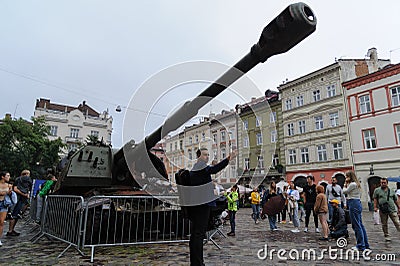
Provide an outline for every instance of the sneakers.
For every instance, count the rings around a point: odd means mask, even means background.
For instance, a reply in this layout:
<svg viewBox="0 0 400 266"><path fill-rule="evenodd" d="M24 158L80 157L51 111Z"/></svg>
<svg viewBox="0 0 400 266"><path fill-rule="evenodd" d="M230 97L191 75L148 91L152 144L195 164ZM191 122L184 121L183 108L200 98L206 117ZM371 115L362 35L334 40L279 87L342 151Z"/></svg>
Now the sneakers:
<svg viewBox="0 0 400 266"><path fill-rule="evenodd" d="M21 234L13 230L12 232L7 232L6 236L18 236Z"/></svg>
<svg viewBox="0 0 400 266"><path fill-rule="evenodd" d="M304 229L304 232L308 232L308 228L306 226Z"/></svg>
<svg viewBox="0 0 400 266"><path fill-rule="evenodd" d="M290 231L294 233L298 233L301 231L297 228L294 229Z"/></svg>
<svg viewBox="0 0 400 266"><path fill-rule="evenodd" d="M350 249L352 250L365 251L373 251L369 248L361 249L356 246L354 246Z"/></svg>
<svg viewBox="0 0 400 266"><path fill-rule="evenodd" d="M329 241L329 238L325 237L327 238L324 237L319 238L320 241Z"/></svg>
<svg viewBox="0 0 400 266"><path fill-rule="evenodd" d="M316 228L315 231L317 233L321 232L320 231L319 228Z"/></svg>
<svg viewBox="0 0 400 266"><path fill-rule="evenodd" d="M391 242L391 238L388 236L386 236L385 239L385 241L389 242L390 240Z"/></svg>
<svg viewBox="0 0 400 266"><path fill-rule="evenodd" d="M257 220L256 219L255 224L259 224L259 221Z"/></svg>
<svg viewBox="0 0 400 266"><path fill-rule="evenodd" d="M290 221L287 223L291 224L294 222Z"/></svg>
<svg viewBox="0 0 400 266"><path fill-rule="evenodd" d="M299 220L300 222L304 222L303 219L300 218Z"/></svg>
<svg viewBox="0 0 400 266"><path fill-rule="evenodd" d="M235 233L234 232L230 232L226 234L229 236L235 236Z"/></svg>
<svg viewBox="0 0 400 266"><path fill-rule="evenodd" d="M356 246L354 246L350 248L352 249L351 250L363 251L366 249L361 249ZM369 251L369 248L368 249Z"/></svg>
<svg viewBox="0 0 400 266"><path fill-rule="evenodd" d="M277 228L273 228L275 229L272 229L272 231L281 231Z"/></svg>
<svg viewBox="0 0 400 266"><path fill-rule="evenodd" d="M282 220L280 223L282 224L286 224L286 220Z"/></svg>
<svg viewBox="0 0 400 266"><path fill-rule="evenodd" d="M0 239L0 246L2 246L2 243Z"/></svg>

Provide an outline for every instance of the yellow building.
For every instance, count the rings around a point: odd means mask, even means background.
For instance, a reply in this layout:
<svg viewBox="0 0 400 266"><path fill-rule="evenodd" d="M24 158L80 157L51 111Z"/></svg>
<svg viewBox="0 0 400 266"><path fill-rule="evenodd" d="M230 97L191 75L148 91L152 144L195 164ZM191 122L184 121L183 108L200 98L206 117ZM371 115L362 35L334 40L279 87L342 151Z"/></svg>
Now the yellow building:
<svg viewBox="0 0 400 266"><path fill-rule="evenodd" d="M281 105L278 92L268 90L265 96L258 98L252 98L251 102L238 106L237 111L239 115L238 127L239 169L242 173L239 182L241 184L255 186L262 183L267 184L274 178L277 180L281 178L283 170L282 162L284 157L280 147L280 142L283 132L280 128L279 123L281 115Z"/></svg>

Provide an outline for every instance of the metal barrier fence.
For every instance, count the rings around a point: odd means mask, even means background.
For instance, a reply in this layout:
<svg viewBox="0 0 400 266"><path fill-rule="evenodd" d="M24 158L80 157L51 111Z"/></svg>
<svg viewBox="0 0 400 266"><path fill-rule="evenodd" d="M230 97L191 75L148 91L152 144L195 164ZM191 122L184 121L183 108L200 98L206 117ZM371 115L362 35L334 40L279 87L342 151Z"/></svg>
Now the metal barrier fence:
<svg viewBox="0 0 400 266"><path fill-rule="evenodd" d="M58 257L62 256L70 247L74 247L83 256L83 252L80 250L81 242L81 233L83 213L83 209L82 207L84 203L83 197L78 196L58 195L51 195L46 197L44 205L44 209L42 212L42 216L40 228L40 235L32 242L35 242L44 236L49 236L69 244L68 246Z"/></svg>
<svg viewBox="0 0 400 266"><path fill-rule="evenodd" d="M189 221L183 218L181 210L177 205L178 197L168 196L162 196L155 198L151 196L96 196L89 199L85 204L85 214L83 232L82 248L91 248L91 262L93 262L95 248L102 246L131 245L140 244L168 243L177 242L186 242L190 233Z"/></svg>
<svg viewBox="0 0 400 266"><path fill-rule="evenodd" d="M170 196L161 196L156 198L151 196L96 196L85 200L80 196L52 195L46 197L41 217L40 233L36 237L35 242L44 236L52 237L69 244L58 257L62 256L70 247L74 247L82 256L84 248L91 248L91 261L93 263L95 247L107 246L165 243L182 242L187 242L190 234L189 220L183 218L181 210L177 205L178 197Z"/></svg>

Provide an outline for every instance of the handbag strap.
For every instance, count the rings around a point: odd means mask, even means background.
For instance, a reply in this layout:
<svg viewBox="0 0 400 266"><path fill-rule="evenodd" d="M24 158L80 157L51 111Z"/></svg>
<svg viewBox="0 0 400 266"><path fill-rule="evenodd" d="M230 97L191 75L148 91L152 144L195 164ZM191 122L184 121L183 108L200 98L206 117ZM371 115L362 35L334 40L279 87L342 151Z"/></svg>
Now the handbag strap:
<svg viewBox="0 0 400 266"><path fill-rule="evenodd" d="M390 188L388 186L388 193L387 198L387 202L389 202L390 192Z"/></svg>

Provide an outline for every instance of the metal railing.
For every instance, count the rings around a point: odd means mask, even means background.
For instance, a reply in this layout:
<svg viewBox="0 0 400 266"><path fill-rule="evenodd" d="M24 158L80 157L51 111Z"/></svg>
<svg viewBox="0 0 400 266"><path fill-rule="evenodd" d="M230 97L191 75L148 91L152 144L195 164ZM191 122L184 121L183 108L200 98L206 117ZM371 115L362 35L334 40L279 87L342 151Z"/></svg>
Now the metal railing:
<svg viewBox="0 0 400 266"><path fill-rule="evenodd" d="M190 231L189 221L183 218L181 210L177 205L177 197L171 196L161 196L156 198L151 196L96 196L89 199L85 204L85 212L82 244L82 248L91 248L91 262L93 262L95 248L102 246L130 245L162 243L187 242Z"/></svg>
<svg viewBox="0 0 400 266"><path fill-rule="evenodd" d="M81 233L83 213L84 209L82 207L84 203L83 197L78 196L60 195L50 195L45 198L44 209L42 212L42 218L40 228L40 234L33 242L37 241L44 236L49 236L69 244L68 247L57 257L61 257L70 247L74 247L83 256L83 252L80 250L81 242Z"/></svg>
<svg viewBox="0 0 400 266"><path fill-rule="evenodd" d="M81 196L51 195L45 198L41 219L40 232L32 239L34 243L44 236L55 238L68 244L67 248L57 256L61 256L72 246L83 256L83 248L91 248L91 262L93 262L96 247L107 246L186 242L189 241L190 229L189 221L182 216L181 208L177 206L178 196L161 196L156 198L152 196L97 196L84 200Z"/></svg>

